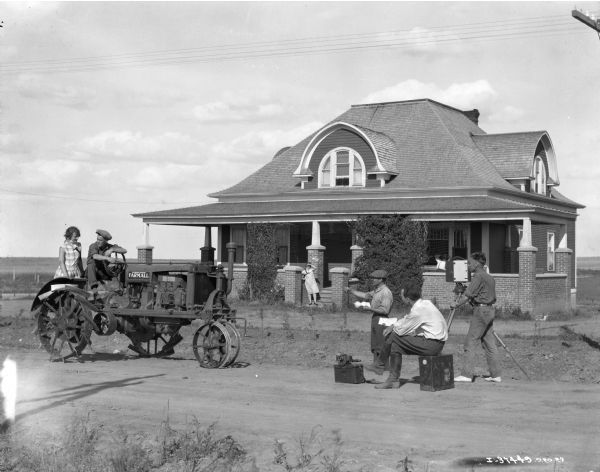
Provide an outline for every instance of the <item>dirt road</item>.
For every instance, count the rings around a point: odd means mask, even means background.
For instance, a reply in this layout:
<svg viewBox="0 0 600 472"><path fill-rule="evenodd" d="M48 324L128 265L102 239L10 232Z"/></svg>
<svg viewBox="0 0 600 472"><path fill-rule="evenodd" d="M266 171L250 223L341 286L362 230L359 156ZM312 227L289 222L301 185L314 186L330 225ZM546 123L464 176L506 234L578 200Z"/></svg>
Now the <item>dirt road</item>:
<svg viewBox="0 0 600 472"><path fill-rule="evenodd" d="M232 435L254 455L261 471L284 470L273 464L273 443L280 439L293 451L298 445L298 437L320 424L323 438L329 438L331 430L340 429L344 443L345 470L384 471L401 470L396 465L408 455L414 471L481 470L488 467L457 466L455 460L472 457L530 457L533 463L503 468L502 470L600 471L600 386L553 382L530 382L508 379L500 385L481 381L438 392L421 391L418 384L408 382L399 390L375 390L371 384L354 385L333 383L333 368L304 369L269 365L250 365L222 370L202 370L192 358L166 359L142 359L120 355L105 354L87 358L84 363L48 363L46 353L23 350L12 354L19 367L19 401L17 407L17 431L39 437L60 430L75 415L89 412L91 419L107 426L123 425L129 430L154 434L167 415L172 426L181 427L194 416L207 425L216 420L219 433ZM405 360L402 377L408 379L417 374L417 360L413 357Z"/></svg>

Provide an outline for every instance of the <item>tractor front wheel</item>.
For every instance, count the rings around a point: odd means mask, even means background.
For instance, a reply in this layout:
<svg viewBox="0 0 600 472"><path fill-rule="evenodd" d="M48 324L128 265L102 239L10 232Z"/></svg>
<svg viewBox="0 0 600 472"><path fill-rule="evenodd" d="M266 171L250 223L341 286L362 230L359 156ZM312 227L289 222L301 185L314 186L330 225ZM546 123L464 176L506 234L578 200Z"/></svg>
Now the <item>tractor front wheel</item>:
<svg viewBox="0 0 600 472"><path fill-rule="evenodd" d="M192 348L195 356L201 367L208 368L223 368L233 364L239 353L240 349L240 342L241 338L235 326L229 322L225 321L223 322L210 322L203 325L198 329L194 335Z"/></svg>

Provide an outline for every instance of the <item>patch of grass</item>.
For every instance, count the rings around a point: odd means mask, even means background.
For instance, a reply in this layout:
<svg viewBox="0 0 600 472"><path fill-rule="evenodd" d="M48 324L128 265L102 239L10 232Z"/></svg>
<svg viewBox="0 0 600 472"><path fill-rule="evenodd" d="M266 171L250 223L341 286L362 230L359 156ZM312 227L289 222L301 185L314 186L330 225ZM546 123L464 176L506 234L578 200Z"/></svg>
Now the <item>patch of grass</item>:
<svg viewBox="0 0 600 472"><path fill-rule="evenodd" d="M108 457L108 461L114 472L147 472L151 470L152 466L152 462L147 451L136 441L132 441L128 432L123 427L119 427L114 437L112 447Z"/></svg>
<svg viewBox="0 0 600 472"><path fill-rule="evenodd" d="M91 422L88 414L74 417L69 425L60 436L45 439L43 444L35 444L20 433L0 433L0 472L210 472L260 472L255 459L232 435L217 435L216 422L204 427L195 417L181 431L172 427L168 418L163 421L154 440L142 441L139 435L127 431L121 426L114 432L104 431L102 427ZM343 442L340 430L334 430L326 438L321 431L321 426L317 425L308 433L302 433L290 448L281 440L275 440L273 464L288 472L342 472L344 465ZM108 435L109 441L103 441Z"/></svg>
<svg viewBox="0 0 600 472"><path fill-rule="evenodd" d="M288 472L297 471L301 472L305 471L326 472L341 472L344 464L342 450L343 444L340 430L332 430L331 437L328 442L321 433L321 425L316 425L308 434L304 433L299 436L297 445L291 450L282 440L276 440L274 444L274 458L273 463ZM331 454L326 453L326 447L331 448Z"/></svg>
<svg viewBox="0 0 600 472"><path fill-rule="evenodd" d="M249 456L243 446L230 435L220 436L216 434L216 425L212 424L205 428L195 419L182 431L172 428L167 418L162 424L157 438L143 447L137 436L133 440L131 434L120 426L116 433L110 433L110 446L108 451L98 446L106 435L102 433L102 428L90 422L89 416L77 416L59 437L48 440L42 445L34 445L20 435L8 433L0 435L0 472L148 472L152 471L171 472L257 472L254 458Z"/></svg>

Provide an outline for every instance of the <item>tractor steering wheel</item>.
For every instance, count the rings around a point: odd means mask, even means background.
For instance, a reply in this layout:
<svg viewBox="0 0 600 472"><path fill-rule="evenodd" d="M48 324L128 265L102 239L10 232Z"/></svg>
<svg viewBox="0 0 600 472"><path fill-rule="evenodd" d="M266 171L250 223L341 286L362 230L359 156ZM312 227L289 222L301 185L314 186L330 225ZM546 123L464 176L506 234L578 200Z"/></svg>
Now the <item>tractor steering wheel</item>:
<svg viewBox="0 0 600 472"><path fill-rule="evenodd" d="M126 260L125 255L119 252L111 252L107 257L115 258L119 260L117 263L109 261L102 261L103 263L105 272L110 276L114 278L118 277L121 273L125 271L126 265Z"/></svg>

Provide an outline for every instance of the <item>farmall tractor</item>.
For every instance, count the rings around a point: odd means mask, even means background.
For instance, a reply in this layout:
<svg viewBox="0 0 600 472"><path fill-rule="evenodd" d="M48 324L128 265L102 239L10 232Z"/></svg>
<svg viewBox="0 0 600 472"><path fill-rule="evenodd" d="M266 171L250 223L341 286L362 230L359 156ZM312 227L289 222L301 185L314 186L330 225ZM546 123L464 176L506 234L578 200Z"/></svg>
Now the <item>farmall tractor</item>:
<svg viewBox="0 0 600 472"><path fill-rule="evenodd" d="M44 285L33 301L32 310L37 321L37 331L41 344L50 354L50 360L63 360L74 357L80 358L82 351L91 341L91 335L108 336L116 332L124 334L131 342L129 349L144 357L162 357L174 354L174 348L183 338L179 330L196 319L201 322L193 337L192 346L194 354L201 366L207 368L222 368L231 365L239 354L241 337L235 324L246 319L236 317L236 311L230 308L225 299L232 289L235 243L228 243L227 248L229 255L227 276L222 266L216 266L211 262L128 264L122 251L117 245L110 255L120 263L105 263L105 272L110 276L96 299L86 288L86 279L56 278Z"/></svg>

